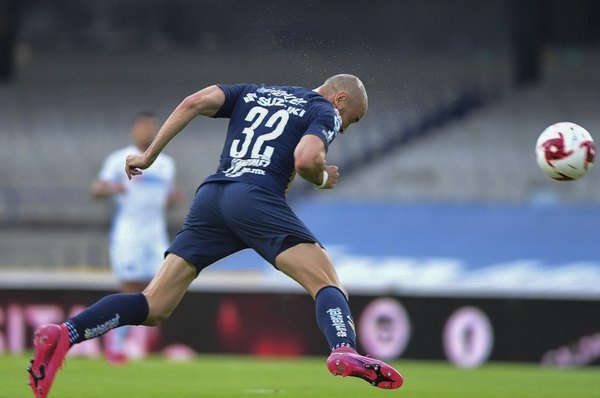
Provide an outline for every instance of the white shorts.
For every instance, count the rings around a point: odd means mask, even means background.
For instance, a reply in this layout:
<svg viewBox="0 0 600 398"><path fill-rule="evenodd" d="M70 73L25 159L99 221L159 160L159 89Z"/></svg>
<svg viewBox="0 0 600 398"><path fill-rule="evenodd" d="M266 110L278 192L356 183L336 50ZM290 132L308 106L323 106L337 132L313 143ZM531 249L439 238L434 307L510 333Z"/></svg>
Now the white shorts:
<svg viewBox="0 0 600 398"><path fill-rule="evenodd" d="M123 239L113 238L110 249L110 254L111 266L118 280L122 282L133 281L147 281L151 280L158 270L164 258L164 253L169 243L162 236L154 239L137 239L127 238Z"/></svg>

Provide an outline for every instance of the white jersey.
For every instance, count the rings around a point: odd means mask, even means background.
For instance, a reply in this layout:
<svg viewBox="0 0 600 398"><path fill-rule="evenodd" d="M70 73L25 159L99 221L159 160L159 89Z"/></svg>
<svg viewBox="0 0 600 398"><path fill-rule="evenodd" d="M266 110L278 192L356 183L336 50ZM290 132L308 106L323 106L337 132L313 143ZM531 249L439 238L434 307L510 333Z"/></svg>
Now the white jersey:
<svg viewBox="0 0 600 398"><path fill-rule="evenodd" d="M116 210L112 225L111 236L111 264L120 280L141 280L151 278L161 263L163 254L167 246L167 229L165 212L168 197L174 186L175 166L173 159L167 155L161 153L150 168L143 170L143 175L135 176L129 181L125 172L125 162L128 155L141 153L137 147L131 145L112 153L107 157L97 179L108 182L121 185L126 189L123 193L115 195Z"/></svg>

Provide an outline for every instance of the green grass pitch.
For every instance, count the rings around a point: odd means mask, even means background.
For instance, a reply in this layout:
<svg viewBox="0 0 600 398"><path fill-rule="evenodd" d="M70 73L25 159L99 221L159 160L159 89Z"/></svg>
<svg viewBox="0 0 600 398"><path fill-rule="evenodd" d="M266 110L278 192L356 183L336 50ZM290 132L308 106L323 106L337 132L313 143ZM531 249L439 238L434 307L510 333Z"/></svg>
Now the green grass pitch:
<svg viewBox="0 0 600 398"><path fill-rule="evenodd" d="M297 397L347 398L352 397L471 398L589 398L600 397L600 368L569 370L544 369L536 365L492 364L473 370L461 370L443 362L399 361L394 363L405 377L405 386L397 390L379 390L358 379L334 377L327 372L324 358L280 359L259 359L251 357L221 356L201 356L191 362L172 362L156 357L133 362L123 367L112 367L102 360L70 358L57 377L50 398L76 398L125 397L129 398L206 397L259 397L274 396L290 398ZM0 398L33 397L26 383L27 356L0 356Z"/></svg>

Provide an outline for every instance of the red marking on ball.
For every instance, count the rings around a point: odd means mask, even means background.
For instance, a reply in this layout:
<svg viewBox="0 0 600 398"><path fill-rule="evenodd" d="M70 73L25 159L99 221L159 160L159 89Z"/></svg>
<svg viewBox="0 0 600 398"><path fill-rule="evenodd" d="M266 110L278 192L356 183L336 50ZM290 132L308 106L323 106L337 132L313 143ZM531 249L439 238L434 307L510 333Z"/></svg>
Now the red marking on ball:
<svg viewBox="0 0 600 398"><path fill-rule="evenodd" d="M550 166L554 168L554 166L551 161L563 159L573 154L573 150L566 152L565 150L565 146L563 134L559 132L559 138L550 139L544 142L543 147L545 155L545 159Z"/></svg>
<svg viewBox="0 0 600 398"><path fill-rule="evenodd" d="M586 157L584 166L586 170L588 169L589 165L591 165L594 161L596 152L595 145L593 141L585 141L580 144L580 147L585 148L586 148Z"/></svg>
<svg viewBox="0 0 600 398"><path fill-rule="evenodd" d="M561 172L557 172L559 171L555 172L561 177L552 177L553 179L561 181L570 181L575 179Z"/></svg>

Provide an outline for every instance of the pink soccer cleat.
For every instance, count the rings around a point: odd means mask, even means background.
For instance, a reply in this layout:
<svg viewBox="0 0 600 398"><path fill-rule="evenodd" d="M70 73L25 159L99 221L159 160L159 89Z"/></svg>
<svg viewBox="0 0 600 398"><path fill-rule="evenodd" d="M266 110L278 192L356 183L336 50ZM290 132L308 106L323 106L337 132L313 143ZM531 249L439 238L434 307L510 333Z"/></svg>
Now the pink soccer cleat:
<svg viewBox="0 0 600 398"><path fill-rule="evenodd" d="M327 360L327 366L330 372L335 376L340 375L344 377L349 376L361 378L376 387L384 389L396 389L402 386L403 382L403 378L401 374L391 366L379 360L360 355L353 349L349 347L342 347L333 350Z"/></svg>
<svg viewBox="0 0 600 398"><path fill-rule="evenodd" d="M49 324L39 327L34 334L34 358L30 362L30 366L26 369L29 373L29 384L36 398L44 398L48 397L52 383L70 347L68 330L65 325Z"/></svg>

